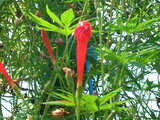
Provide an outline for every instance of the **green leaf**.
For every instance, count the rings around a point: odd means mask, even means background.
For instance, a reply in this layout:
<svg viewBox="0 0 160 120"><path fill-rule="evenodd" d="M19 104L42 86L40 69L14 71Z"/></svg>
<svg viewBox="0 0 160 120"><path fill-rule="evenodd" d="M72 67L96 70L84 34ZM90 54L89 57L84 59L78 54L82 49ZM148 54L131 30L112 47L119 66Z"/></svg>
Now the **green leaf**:
<svg viewBox="0 0 160 120"><path fill-rule="evenodd" d="M135 28L137 24L138 17L138 13L136 16L128 21L126 26L127 28L128 29Z"/></svg>
<svg viewBox="0 0 160 120"><path fill-rule="evenodd" d="M145 65L142 64L135 61L132 61L128 63L131 64L133 67L136 66L139 68L144 69L142 70L146 70L146 69Z"/></svg>
<svg viewBox="0 0 160 120"><path fill-rule="evenodd" d="M148 25L152 25L150 24L160 19L160 17L157 18L153 19L151 19L141 23L136 27L135 32L141 31L149 27L148 26Z"/></svg>
<svg viewBox="0 0 160 120"><path fill-rule="evenodd" d="M58 24L64 28L64 25L63 24L57 16L52 12L50 10L48 6L49 5L46 5L46 9L47 13L50 17L52 19Z"/></svg>
<svg viewBox="0 0 160 120"><path fill-rule="evenodd" d="M120 88L116 90L109 93L103 97L99 99L100 103L100 105L102 105L106 103L106 101L107 101L111 98L115 96L118 92L121 92L119 91L123 88Z"/></svg>
<svg viewBox="0 0 160 120"><path fill-rule="evenodd" d="M105 51L104 51L103 55L104 53L104 57L108 58L107 59L119 61L123 62L123 61L120 56L115 53L107 48L108 47L103 47ZM100 51L99 47L98 50ZM97 48L96 47L96 49L97 49Z"/></svg>
<svg viewBox="0 0 160 120"><path fill-rule="evenodd" d="M65 1L64 3L68 3L77 2L85 2L90 0L67 0L69 1Z"/></svg>
<svg viewBox="0 0 160 120"><path fill-rule="evenodd" d="M36 16L31 13L30 12L31 17L30 15L29 17L38 24L47 28L48 30L56 32L63 34L65 34L61 31L63 30L59 28L52 24L51 24L48 22Z"/></svg>
<svg viewBox="0 0 160 120"><path fill-rule="evenodd" d="M127 23L126 28L123 24L122 22L119 18L115 19L117 20L117 25L112 24L111 27L111 29L115 31L118 30L122 30L129 34L134 32L138 32L148 28L148 27L152 25L152 23L157 22L160 18L160 17L153 19L148 20L139 24L140 25L136 26L137 22L138 18L137 20L138 15L135 16L137 17L135 17L129 21L128 20L128 25Z"/></svg>
<svg viewBox="0 0 160 120"><path fill-rule="evenodd" d="M81 104L81 106L88 110L96 112L94 111L98 111L99 104L98 97L97 96L85 95L82 97Z"/></svg>
<svg viewBox="0 0 160 120"><path fill-rule="evenodd" d="M62 13L61 17L61 21L66 25L68 25L75 17L75 16L72 9L68 9L68 10L63 13Z"/></svg>
<svg viewBox="0 0 160 120"><path fill-rule="evenodd" d="M55 105L60 105L65 106L74 107L75 105L75 104L68 101L49 101L51 102L46 102L42 104Z"/></svg>
<svg viewBox="0 0 160 120"><path fill-rule="evenodd" d="M100 106L100 110L110 109L119 108L123 109L127 109L128 108L116 107L114 106L119 105L126 103L127 102L133 101L133 98L132 100L128 100L117 102L112 103L110 104L106 104L102 106Z"/></svg>
<svg viewBox="0 0 160 120"><path fill-rule="evenodd" d="M51 92L51 94L57 96L57 98L61 98L65 100L67 100L73 102L74 102L73 96L68 95L70 94L65 95L54 92Z"/></svg>
<svg viewBox="0 0 160 120"><path fill-rule="evenodd" d="M107 105L102 107L101 106L100 110L107 110L105 109L111 110L112 109L113 110L120 111L120 112L124 110L131 111L133 110L129 108L116 107L108 106Z"/></svg>

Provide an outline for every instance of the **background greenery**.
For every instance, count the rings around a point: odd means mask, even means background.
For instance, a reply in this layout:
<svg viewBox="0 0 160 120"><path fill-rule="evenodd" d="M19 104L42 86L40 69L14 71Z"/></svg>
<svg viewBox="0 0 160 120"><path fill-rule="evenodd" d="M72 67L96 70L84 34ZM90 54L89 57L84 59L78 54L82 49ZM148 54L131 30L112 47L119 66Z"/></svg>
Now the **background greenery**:
<svg viewBox="0 0 160 120"><path fill-rule="evenodd" d="M50 113L56 109L64 108L65 112L69 112L69 115L63 114L62 119L75 119L75 114L74 105L69 103L74 101L72 93L69 88L65 74L62 68L67 67L75 71L75 76L73 80L76 84L76 40L71 33L81 20L86 20L90 22L92 26L92 36L88 44L88 48L93 48L96 50L92 54L97 55L98 59L96 60L92 58L89 59L91 72L84 74L84 90L81 113L81 119L95 119L104 120L115 119L128 120L135 119L139 120L158 119L160 118L159 110L152 109L151 102L155 102L154 106L159 107L160 100L160 90L159 77L160 67L159 60L160 50L159 46L160 34L159 30L160 26L159 22L160 18L160 0L67 0L8 0L0 0L0 59L5 66L9 74L19 87L24 95L25 99L30 106L35 115L36 119L57 119ZM3 117L3 113L2 108L6 110L5 105L1 103L0 109L1 119L9 119L22 120L27 119L27 115L33 117L24 104L7 85L7 82L1 74L0 77L1 91L1 102L7 98L11 98L11 100L6 102L12 105L12 109L7 111L13 115L10 117ZM41 27L46 29L55 57L60 69L57 74L55 71L45 46L42 40L40 33ZM90 77L92 78L94 87L95 94L94 96L88 95L88 87L87 82ZM59 37L66 43L61 45L60 45L55 42ZM158 74L153 76L153 80L150 80L147 76L154 72ZM55 102L58 100L66 100L71 101L65 103ZM46 104L43 104L46 100L50 101ZM50 25L51 24L58 28L56 28ZM63 14L68 10L67 14ZM52 13L47 12L52 10ZM62 22L61 24L58 20ZM46 23L48 21L50 24Z"/></svg>

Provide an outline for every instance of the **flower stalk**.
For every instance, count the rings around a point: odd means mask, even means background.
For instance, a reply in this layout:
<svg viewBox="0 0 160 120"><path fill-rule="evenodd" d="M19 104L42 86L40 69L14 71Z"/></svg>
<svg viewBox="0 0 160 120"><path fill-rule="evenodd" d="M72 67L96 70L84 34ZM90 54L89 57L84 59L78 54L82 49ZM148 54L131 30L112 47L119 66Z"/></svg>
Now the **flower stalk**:
<svg viewBox="0 0 160 120"><path fill-rule="evenodd" d="M78 74L77 78L77 82L76 97L75 96L76 100L76 114L77 120L80 120L80 102L82 94L82 88L83 78L84 68L86 56L87 50L87 44L89 40L91 37L92 28L89 22L83 21L81 21L78 26L77 28L76 26L74 33L77 40L77 76Z"/></svg>

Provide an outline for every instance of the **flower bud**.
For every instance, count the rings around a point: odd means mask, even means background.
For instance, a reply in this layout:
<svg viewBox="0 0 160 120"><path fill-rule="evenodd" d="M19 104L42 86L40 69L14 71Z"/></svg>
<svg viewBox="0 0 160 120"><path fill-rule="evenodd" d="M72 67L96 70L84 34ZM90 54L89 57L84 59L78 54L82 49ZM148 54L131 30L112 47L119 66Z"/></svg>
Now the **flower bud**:
<svg viewBox="0 0 160 120"><path fill-rule="evenodd" d="M55 40L55 44L58 46L62 46L66 43L60 38L58 38Z"/></svg>
<svg viewBox="0 0 160 120"><path fill-rule="evenodd" d="M42 15L41 11L39 10L37 10L35 14L37 17L41 17Z"/></svg>
<svg viewBox="0 0 160 120"><path fill-rule="evenodd" d="M69 68L63 68L63 70L65 73L65 78L66 76L68 86L72 92L74 89L74 85L75 87L73 79L74 73L74 71Z"/></svg>
<svg viewBox="0 0 160 120"><path fill-rule="evenodd" d="M17 19L15 24L17 25L15 26L19 26L21 24L22 20L23 19L19 18Z"/></svg>
<svg viewBox="0 0 160 120"><path fill-rule="evenodd" d="M45 85L44 91L49 91L49 90L51 87L51 81L49 80Z"/></svg>
<svg viewBox="0 0 160 120"><path fill-rule="evenodd" d="M77 12L77 16L80 17L82 13L82 11L80 10L78 11Z"/></svg>
<svg viewBox="0 0 160 120"><path fill-rule="evenodd" d="M76 7L76 3L72 3L74 4L69 4L68 7L69 10L70 8L74 10Z"/></svg>
<svg viewBox="0 0 160 120"><path fill-rule="evenodd" d="M112 44L112 38L110 38L109 41L109 46L113 45Z"/></svg>
<svg viewBox="0 0 160 120"><path fill-rule="evenodd" d="M74 75L74 71L69 68L65 67L66 68L63 68L64 73L65 71L65 77L68 79L72 79L73 75Z"/></svg>
<svg viewBox="0 0 160 120"><path fill-rule="evenodd" d="M62 107L61 109L57 109L50 114L55 118L62 118L64 113L64 109Z"/></svg>

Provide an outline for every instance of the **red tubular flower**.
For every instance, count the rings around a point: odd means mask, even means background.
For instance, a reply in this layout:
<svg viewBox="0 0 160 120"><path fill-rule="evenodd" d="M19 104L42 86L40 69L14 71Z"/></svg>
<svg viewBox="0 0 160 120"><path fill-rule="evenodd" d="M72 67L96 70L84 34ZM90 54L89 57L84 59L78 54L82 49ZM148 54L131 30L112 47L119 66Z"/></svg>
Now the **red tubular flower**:
<svg viewBox="0 0 160 120"><path fill-rule="evenodd" d="M76 26L74 33L77 40L77 68L78 76L77 87L81 87L82 85L83 78L84 66L86 57L87 47L88 40L91 38L92 30L92 28L89 22L83 21L81 21L78 26L77 28Z"/></svg>
<svg viewBox="0 0 160 120"><path fill-rule="evenodd" d="M55 58L50 45L47 34L45 33L44 29L41 29L41 36L43 40L43 42L44 42L47 49L51 58L53 62L54 65L56 63Z"/></svg>
<svg viewBox="0 0 160 120"><path fill-rule="evenodd" d="M11 87L14 88L15 86L15 84L10 77L6 71L6 70L2 63L1 62L0 60L0 71L7 80Z"/></svg>

